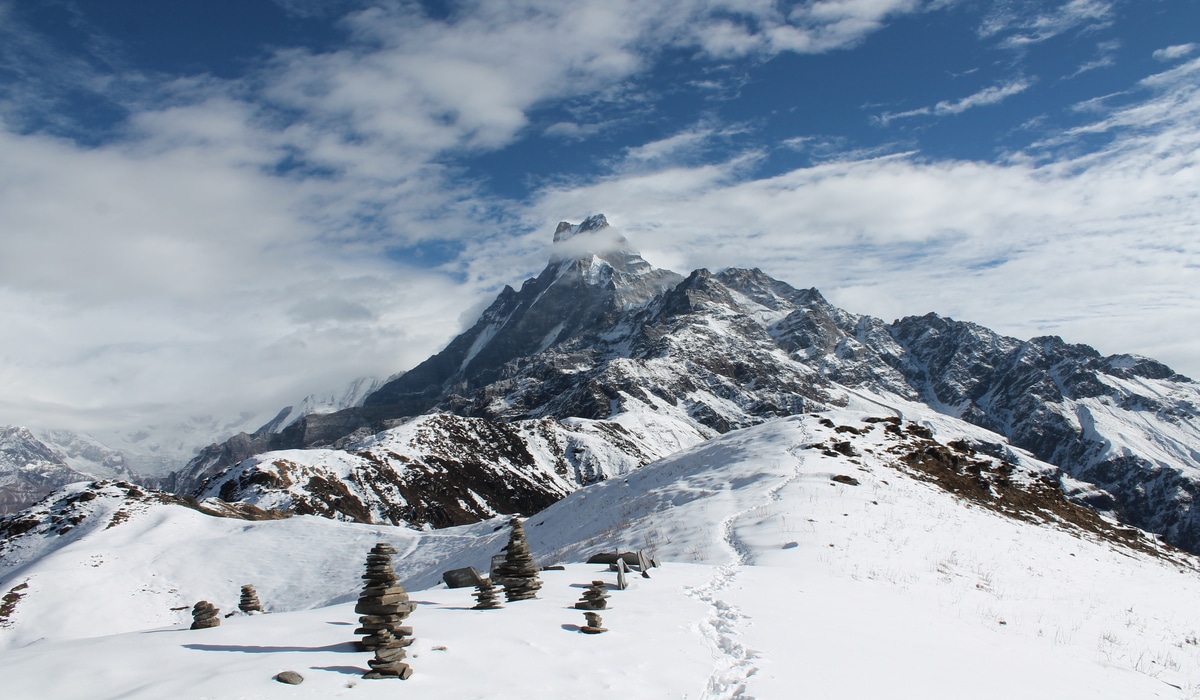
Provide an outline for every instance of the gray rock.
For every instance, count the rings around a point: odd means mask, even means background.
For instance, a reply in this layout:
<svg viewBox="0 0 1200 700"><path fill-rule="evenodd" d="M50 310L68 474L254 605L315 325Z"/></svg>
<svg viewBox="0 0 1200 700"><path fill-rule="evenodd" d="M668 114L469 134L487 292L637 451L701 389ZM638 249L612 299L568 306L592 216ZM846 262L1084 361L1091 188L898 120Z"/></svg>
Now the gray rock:
<svg viewBox="0 0 1200 700"><path fill-rule="evenodd" d="M274 680L284 684L297 685L301 684L304 680L303 676L297 672L291 670L281 672L274 677Z"/></svg>

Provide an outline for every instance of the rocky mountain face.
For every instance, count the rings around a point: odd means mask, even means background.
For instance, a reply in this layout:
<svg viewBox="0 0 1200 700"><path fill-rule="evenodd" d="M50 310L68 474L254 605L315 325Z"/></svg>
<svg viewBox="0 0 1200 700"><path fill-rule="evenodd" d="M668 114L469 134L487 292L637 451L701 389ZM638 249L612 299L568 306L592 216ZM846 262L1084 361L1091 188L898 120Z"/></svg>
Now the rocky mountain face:
<svg viewBox="0 0 1200 700"><path fill-rule="evenodd" d="M502 432L523 421L579 419L609 423L631 415L656 415L702 438L779 417L865 402L901 413L918 404L987 429L1063 470L1072 496L1192 551L1200 551L1200 522L1189 507L1200 486L1200 388L1154 360L1126 355L1103 357L1091 348L1050 337L1022 340L933 314L889 322L835 308L814 289L798 290L757 270L695 271L685 277L650 267L601 217L557 227L554 258L539 276L502 292L475 325L434 356L368 394L360 407L302 418L275 432L264 430L210 447L192 462L178 483L192 488L226 468L271 450L323 447L358 449L346 443L396 428L415 415L438 413L485 420ZM535 488L547 499L560 492L552 477ZM478 446L471 438L458 447L464 455Z"/></svg>
<svg viewBox="0 0 1200 700"><path fill-rule="evenodd" d="M74 470L68 464L64 456L34 436L26 427L1 427L0 432L0 514L16 512L30 505L49 493L67 484L75 482L93 480L94 476Z"/></svg>
<svg viewBox="0 0 1200 700"><path fill-rule="evenodd" d="M208 476L192 491L196 497L242 502L264 508L358 522L441 527L477 522L500 513L536 513L581 486L620 475L709 437L685 424L673 424L653 415L642 416L643 421L602 421L545 419L505 422L440 413L422 416L377 434L357 436L340 441L338 447L274 451L254 456Z"/></svg>

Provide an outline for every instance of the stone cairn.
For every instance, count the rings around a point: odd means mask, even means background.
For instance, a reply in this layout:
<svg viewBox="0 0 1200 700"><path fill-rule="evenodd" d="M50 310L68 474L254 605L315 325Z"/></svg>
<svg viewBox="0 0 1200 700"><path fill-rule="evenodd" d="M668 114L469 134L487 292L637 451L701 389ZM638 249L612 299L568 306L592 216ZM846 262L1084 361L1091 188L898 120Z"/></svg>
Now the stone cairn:
<svg viewBox="0 0 1200 700"><path fill-rule="evenodd" d="M247 614L264 612L256 591L252 584L241 585L241 594L239 602L239 610Z"/></svg>
<svg viewBox="0 0 1200 700"><path fill-rule="evenodd" d="M497 598L496 586L488 578L481 578L479 582L476 586L474 596L477 602L472 609L481 610L497 609L502 607Z"/></svg>
<svg viewBox="0 0 1200 700"><path fill-rule="evenodd" d="M504 588L506 601L511 602L535 598L542 584L538 574L538 570L529 548L521 521L516 517L509 522L512 528L508 545L504 549L506 554L504 563L496 568L496 576Z"/></svg>
<svg viewBox="0 0 1200 700"><path fill-rule="evenodd" d="M606 585L604 581L598 580L594 580L583 594L581 600L575 603L575 608L583 610L602 610L607 608L607 600L610 596L606 591Z"/></svg>
<svg viewBox="0 0 1200 700"><path fill-rule="evenodd" d="M219 610L208 601L202 600L196 603L192 611L193 621L190 629L204 629L219 626L221 621L219 614Z"/></svg>
<svg viewBox="0 0 1200 700"><path fill-rule="evenodd" d="M401 661L406 655L404 648L412 643L412 628L400 625L415 608L392 568L391 555L396 553L391 545L382 542L373 547L367 558L364 588L354 611L359 614L360 627L354 634L366 635L358 644L361 649L376 652L376 657L370 663L372 669L363 678L408 678L413 671Z"/></svg>
<svg viewBox="0 0 1200 700"><path fill-rule="evenodd" d="M587 624L579 629L586 634L599 634L607 631L607 628L602 626L602 619L598 612L584 612Z"/></svg>
<svg viewBox="0 0 1200 700"><path fill-rule="evenodd" d="M371 669L362 678L369 679L379 679L396 678L402 680L407 680L413 672L410 666L402 660L406 657L405 649L396 643L400 641L385 627L376 634L380 644L375 650L375 657L367 662Z"/></svg>

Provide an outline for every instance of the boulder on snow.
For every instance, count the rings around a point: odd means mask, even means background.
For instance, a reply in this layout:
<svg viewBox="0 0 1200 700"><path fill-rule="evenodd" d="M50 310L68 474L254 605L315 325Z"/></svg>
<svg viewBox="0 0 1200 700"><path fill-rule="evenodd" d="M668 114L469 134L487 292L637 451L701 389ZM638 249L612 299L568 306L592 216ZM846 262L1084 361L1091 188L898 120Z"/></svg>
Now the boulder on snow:
<svg viewBox="0 0 1200 700"><path fill-rule="evenodd" d="M275 680L281 683L293 685L298 685L302 683L304 679L302 675L294 671L287 670L281 672L274 677Z"/></svg>

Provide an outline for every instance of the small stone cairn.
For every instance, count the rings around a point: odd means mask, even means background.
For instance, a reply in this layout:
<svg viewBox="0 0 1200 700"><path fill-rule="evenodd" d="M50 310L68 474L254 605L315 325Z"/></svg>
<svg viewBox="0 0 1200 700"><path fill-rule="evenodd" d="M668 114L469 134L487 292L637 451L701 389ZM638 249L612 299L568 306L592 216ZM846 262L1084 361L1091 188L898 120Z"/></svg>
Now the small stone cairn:
<svg viewBox="0 0 1200 700"><path fill-rule="evenodd" d="M476 586L474 596L477 602L472 609L481 610L497 609L502 607L497 598L497 593L496 586L492 583L490 579L482 578Z"/></svg>
<svg viewBox="0 0 1200 700"><path fill-rule="evenodd" d="M264 611L254 586L250 584L241 586L241 594L238 607L240 611L247 614L258 613L263 613Z"/></svg>
<svg viewBox="0 0 1200 700"><path fill-rule="evenodd" d="M381 542L374 546L367 557L366 572L363 577L365 585L355 609L360 616L360 627L354 632L365 636L359 643L360 649L372 651L382 648L400 648L412 644L412 628L400 624L415 608L403 586L399 584L391 562L391 555L396 553L391 545Z"/></svg>
<svg viewBox="0 0 1200 700"><path fill-rule="evenodd" d="M602 626L602 619L598 612L585 612L586 625L580 628L580 631L589 634L599 634L607 631L607 628Z"/></svg>
<svg viewBox="0 0 1200 700"><path fill-rule="evenodd" d="M379 641L379 645L375 650L375 657L368 661L371 670L364 674L363 679L379 679L396 678L402 680L407 680L413 672L410 666L402 660L406 657L406 651L389 629L383 628L376 635Z"/></svg>
<svg viewBox="0 0 1200 700"><path fill-rule="evenodd" d="M192 630L209 628L219 626L221 622L218 609L209 602L202 599L194 605L192 612L193 622L190 628Z"/></svg>
<svg viewBox="0 0 1200 700"><path fill-rule="evenodd" d="M531 554L521 521L516 517L509 522L512 528L509 542L504 550L506 554L504 563L496 568L496 576L504 588L506 601L511 602L535 598L542 584L538 574L538 569Z"/></svg>
<svg viewBox="0 0 1200 700"><path fill-rule="evenodd" d="M575 608L583 610L602 610L607 608L607 600L610 596L606 591L606 585L604 581L595 579L583 594L581 600L575 603Z"/></svg>

